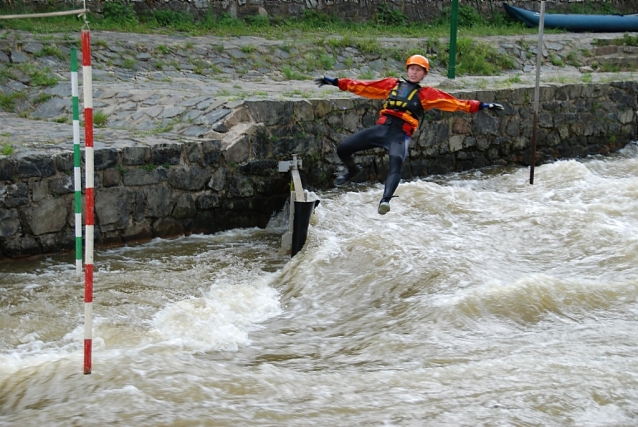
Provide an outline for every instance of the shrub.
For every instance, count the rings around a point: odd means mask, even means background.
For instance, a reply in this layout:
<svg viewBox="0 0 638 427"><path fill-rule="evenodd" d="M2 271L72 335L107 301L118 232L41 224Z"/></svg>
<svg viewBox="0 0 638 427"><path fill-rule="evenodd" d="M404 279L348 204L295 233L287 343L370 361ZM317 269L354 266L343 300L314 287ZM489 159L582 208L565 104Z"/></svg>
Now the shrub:
<svg viewBox="0 0 638 427"><path fill-rule="evenodd" d="M249 26L260 28L267 27L270 25L270 21L268 16L262 15L255 15L251 16L246 16L245 19Z"/></svg>
<svg viewBox="0 0 638 427"><path fill-rule="evenodd" d="M179 30L186 30L192 27L194 22L193 15L187 12L174 11L169 9L165 10L154 10L151 16L151 20L163 27L167 27Z"/></svg>
<svg viewBox="0 0 638 427"><path fill-rule="evenodd" d="M407 16L400 11L401 10L393 9L388 3L382 2L378 7L376 12L373 17L374 22L378 24L385 25L391 25L396 26L405 25L407 22Z"/></svg>
<svg viewBox="0 0 638 427"><path fill-rule="evenodd" d="M482 43L476 43L472 40L468 38L460 38L457 42L457 52L456 71L460 74L483 75L492 75L496 74L501 70L514 68L514 63L512 59L505 55L499 54L493 46ZM449 50L439 53L439 58L446 67L449 63Z"/></svg>
<svg viewBox="0 0 638 427"><path fill-rule="evenodd" d="M138 18L133 8L133 4L127 4L121 0L115 0L117 1L103 3L102 11L104 19L113 23L119 23L123 24L130 23L138 23Z"/></svg>
<svg viewBox="0 0 638 427"><path fill-rule="evenodd" d="M477 10L470 6L460 6L458 10L458 26L467 28L486 24L484 20L477 11ZM451 7L446 7L436 21L436 25L448 25L451 21L452 11Z"/></svg>

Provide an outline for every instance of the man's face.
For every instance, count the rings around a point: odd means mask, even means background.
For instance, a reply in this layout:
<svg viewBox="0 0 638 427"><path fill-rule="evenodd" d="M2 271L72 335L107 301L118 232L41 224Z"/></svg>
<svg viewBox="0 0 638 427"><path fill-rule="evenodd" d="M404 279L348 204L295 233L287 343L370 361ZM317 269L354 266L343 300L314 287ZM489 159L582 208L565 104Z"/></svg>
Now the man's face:
<svg viewBox="0 0 638 427"><path fill-rule="evenodd" d="M424 78L426 73L424 68L418 65L412 64L407 67L407 76L409 81L413 83L418 83Z"/></svg>

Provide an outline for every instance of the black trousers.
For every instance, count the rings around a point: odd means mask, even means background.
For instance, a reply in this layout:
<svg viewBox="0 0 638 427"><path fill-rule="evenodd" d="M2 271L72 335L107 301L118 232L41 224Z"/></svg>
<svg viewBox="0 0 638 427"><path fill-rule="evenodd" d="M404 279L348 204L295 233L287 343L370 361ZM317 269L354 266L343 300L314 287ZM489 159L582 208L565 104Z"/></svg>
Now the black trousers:
<svg viewBox="0 0 638 427"><path fill-rule="evenodd" d="M401 167L406 157L410 138L401 128L390 125L375 125L375 126L362 130L352 135L339 144L337 148L337 154L342 161L350 170L356 166L352 155L357 152L373 148L383 148L387 150L389 155L389 172L385 182L385 188L383 198L391 198L399 184L401 177Z"/></svg>

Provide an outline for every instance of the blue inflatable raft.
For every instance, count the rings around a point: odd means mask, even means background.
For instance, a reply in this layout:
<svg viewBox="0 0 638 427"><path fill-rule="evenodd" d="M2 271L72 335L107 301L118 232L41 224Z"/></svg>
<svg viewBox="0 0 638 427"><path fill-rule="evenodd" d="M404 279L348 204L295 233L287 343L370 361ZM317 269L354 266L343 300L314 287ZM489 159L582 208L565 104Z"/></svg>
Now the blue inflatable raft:
<svg viewBox="0 0 638 427"><path fill-rule="evenodd" d="M624 15L599 15L577 14L550 14L546 13L544 20L544 28L551 29L562 29L573 32L638 32L638 14ZM538 27L540 19L540 12L538 12L516 7L503 3L506 13L512 18L522 22L530 27Z"/></svg>

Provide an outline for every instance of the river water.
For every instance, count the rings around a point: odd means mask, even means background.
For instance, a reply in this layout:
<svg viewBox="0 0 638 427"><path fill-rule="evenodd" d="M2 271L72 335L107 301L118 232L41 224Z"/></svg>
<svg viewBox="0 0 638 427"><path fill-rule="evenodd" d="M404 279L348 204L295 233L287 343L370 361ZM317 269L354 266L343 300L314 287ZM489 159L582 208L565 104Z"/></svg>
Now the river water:
<svg viewBox="0 0 638 427"><path fill-rule="evenodd" d="M529 169L492 169L401 184L389 214L380 217L375 211L383 190L379 184L323 193L313 217L306 248L293 258L277 255L285 225L278 217L267 230L243 229L206 236L199 235L97 252L95 258L93 374L83 375L83 285L75 280L74 254L0 265L0 426L15 426L406 426L635 426L638 414L638 145L631 145L612 157L562 161L537 167L534 186L529 185Z"/></svg>

